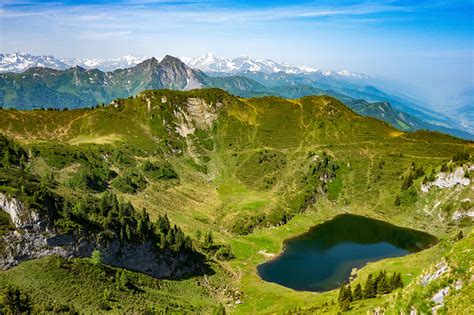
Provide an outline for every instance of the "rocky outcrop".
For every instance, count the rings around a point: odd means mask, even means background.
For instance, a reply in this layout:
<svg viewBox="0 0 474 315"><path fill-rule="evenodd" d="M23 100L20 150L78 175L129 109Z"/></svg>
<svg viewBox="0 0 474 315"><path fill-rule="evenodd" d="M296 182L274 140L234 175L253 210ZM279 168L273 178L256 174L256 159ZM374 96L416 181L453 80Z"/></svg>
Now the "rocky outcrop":
<svg viewBox="0 0 474 315"><path fill-rule="evenodd" d="M211 129L213 123L217 118L219 108L222 107L222 103L218 102L215 104L210 104L200 98L188 98L185 109L179 108L174 111L174 115L177 119L177 125L176 130L182 137L186 137L190 134L193 134L196 129L207 130Z"/></svg>
<svg viewBox="0 0 474 315"><path fill-rule="evenodd" d="M450 290L449 286L448 286L441 289L436 293L434 295L432 298L432 300L435 304L435 306L431 308L432 314L437 314L438 309L439 309L444 306L444 297L448 295Z"/></svg>
<svg viewBox="0 0 474 315"><path fill-rule="evenodd" d="M104 263L109 265L141 272L159 278L178 278L188 274L200 274L204 272L204 266L202 258L197 252L176 252L169 249L159 250L150 242L127 242L118 240L113 234L106 236L103 232L96 235L56 234L53 228L47 228L47 224L34 212L28 209L17 199L9 198L1 194L1 209L9 213L16 227L16 231L5 235L0 240L0 269L5 270L14 266L25 260L37 258L55 254L68 258L77 257L90 257L95 248L102 253Z"/></svg>
<svg viewBox="0 0 474 315"><path fill-rule="evenodd" d="M449 271L449 267L446 261L442 261L438 263L437 263L435 267L436 269L432 272L425 274L422 278L420 282L422 286L426 286L431 282L434 280L438 279L440 277L445 273Z"/></svg>
<svg viewBox="0 0 474 315"><path fill-rule="evenodd" d="M204 272L202 265L188 253L177 253L170 250L159 251L149 242L142 243L122 242L116 239L111 240L99 237L93 238L87 238L69 234L63 235L28 233L12 233L3 237L0 249L0 269L5 270L17 265L22 261L56 254L67 258L90 257L95 248L101 252L105 264L141 272L159 278L178 278L188 274L195 274Z"/></svg>
<svg viewBox="0 0 474 315"><path fill-rule="evenodd" d="M442 189L449 188L453 187L457 185L468 186L471 182L469 178L465 177L465 171L463 167L457 167L454 171L449 173L447 172L442 172L437 175L435 180L421 185L421 190L425 193L429 191L431 187L437 187Z"/></svg>
<svg viewBox="0 0 474 315"><path fill-rule="evenodd" d="M22 230L31 230L40 231L45 229L47 225L47 220L41 218L39 214L36 212L26 208L23 203L18 200L14 198L9 198L6 194L0 193L0 209L6 212L10 215L12 221L16 228Z"/></svg>
<svg viewBox="0 0 474 315"><path fill-rule="evenodd" d="M21 232L16 231L14 232L3 236L0 240L0 269L5 270L15 266L22 261L46 256L56 254L65 257L73 257L72 253L65 249L59 246L51 246L48 242L48 236L40 233L31 233L23 231Z"/></svg>
<svg viewBox="0 0 474 315"><path fill-rule="evenodd" d="M474 210L471 210L466 212L460 211L458 211L454 212L452 216L452 220L459 220L466 217L473 218L474 218Z"/></svg>

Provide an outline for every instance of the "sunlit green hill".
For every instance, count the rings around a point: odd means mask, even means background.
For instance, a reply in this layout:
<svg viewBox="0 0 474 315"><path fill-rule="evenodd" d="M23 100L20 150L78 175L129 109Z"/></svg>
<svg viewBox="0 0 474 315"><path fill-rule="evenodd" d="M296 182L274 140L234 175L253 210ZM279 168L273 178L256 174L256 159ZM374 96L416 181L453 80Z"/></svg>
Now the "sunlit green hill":
<svg viewBox="0 0 474 315"><path fill-rule="evenodd" d="M353 313L363 313L378 307L404 309L413 305L428 305L432 293L417 294L417 277L437 263L444 256L452 256L452 267L472 261L472 256L460 254L472 237L472 219L466 214L472 211L473 184L421 190L422 184L431 183L440 172L448 173L461 168L466 179L472 177L474 143L435 132L402 132L379 120L357 114L334 98L327 96L310 96L290 100L272 96L256 98L239 98L218 89L200 89L188 91L151 90L92 109L62 110L0 110L0 133L10 139L1 148L0 193L25 201L35 201L34 192L24 188L31 182L54 195L59 204L57 217L51 217L52 223L63 229L66 216L61 212L62 200L100 200L104 194L112 193L125 203L130 202L137 211L145 207L152 223L165 214L193 241L193 249L205 257L212 272L190 276L181 281L160 280L130 271L130 288L120 287L116 267L99 268L87 259L44 258L26 261L0 274L0 286L11 283L30 293L34 303L45 305L53 301L61 307L89 312L112 311L116 313L151 310L208 313L213 310L242 313L267 313L291 311L338 313L337 290L324 293L300 292L262 281L256 273L256 266L281 251L284 240L302 233L312 226L341 213L354 213L427 232L440 238L439 244L427 250L407 256L371 263L359 271L358 276L365 278L368 273L382 269L401 272L407 289L353 304ZM86 222L103 222L99 214L88 213L87 203L83 214ZM7 218L3 218L0 232L7 233L13 229ZM215 250L206 243L206 234L213 234ZM104 225L90 230L93 235L110 227ZM457 281L460 276L453 271L446 281ZM458 244L453 239L462 230L465 236ZM456 298L461 303L468 290L461 290ZM78 226L85 226L83 221L67 219ZM63 286L74 288L74 292L58 289ZM118 235L121 230L109 229Z"/></svg>

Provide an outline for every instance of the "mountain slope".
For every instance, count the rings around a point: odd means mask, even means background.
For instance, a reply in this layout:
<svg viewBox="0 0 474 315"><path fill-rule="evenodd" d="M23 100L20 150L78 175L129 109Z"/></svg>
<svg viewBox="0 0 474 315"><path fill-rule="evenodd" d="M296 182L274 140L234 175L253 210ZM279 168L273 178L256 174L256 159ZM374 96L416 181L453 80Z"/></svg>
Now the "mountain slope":
<svg viewBox="0 0 474 315"><path fill-rule="evenodd" d="M193 236L193 248L205 255L213 272L178 281L152 279L131 273L129 287L120 289L121 269L93 265L85 258L32 260L0 273L0 285L14 284L30 292L34 303L59 303L89 312L99 312L104 302L111 312L142 312L151 310L166 312L210 312L219 302L229 312L243 314L269 312L337 313L340 309L331 302L337 299L337 290L322 293L294 291L260 279L256 271L257 266L282 250L284 240L305 232L313 226L342 213L353 213L428 232L440 238L440 244L419 253L372 263L360 269L356 275L365 279L368 273L381 270L402 272L405 285L417 284L418 279L455 245L454 236L463 230L466 236L472 231L472 220L468 216L472 203L472 185L455 184L449 187L424 190L420 186L444 169L461 169L468 176L474 150L473 143L437 133L424 131L403 133L376 119L359 115L334 98L326 96L312 96L289 100L277 97L239 98L217 89L200 89L184 92L164 90L145 91L132 98L116 100L109 105L90 110L49 111L45 110L21 111L1 110L0 115L0 132L15 140L8 148L9 167L0 168L1 192L12 197L26 200L42 197L33 188L42 185L18 174L24 170L45 184L44 189L66 200L77 201L99 198L110 193L137 209L145 209L153 223L165 214L187 234ZM351 304L355 313L371 312L397 298L421 311L432 295L416 296L416 300L408 298L412 291L406 290ZM74 207L69 220L61 212L58 222L80 223L74 215L99 223L103 217L98 207ZM468 290L445 299L456 299L467 308ZM202 234L212 230L214 245L206 247ZM470 236L453 256L453 268L465 249ZM103 229L103 223L91 225L92 236ZM79 296L69 294L59 287L72 287ZM413 179L413 171L421 168L424 175ZM413 181L405 191L402 185L411 176ZM469 279L473 274L467 267L462 278ZM102 299L104 289L111 291L112 297ZM5 150L1 149L1 164L5 163ZM137 219L145 217L138 210Z"/></svg>

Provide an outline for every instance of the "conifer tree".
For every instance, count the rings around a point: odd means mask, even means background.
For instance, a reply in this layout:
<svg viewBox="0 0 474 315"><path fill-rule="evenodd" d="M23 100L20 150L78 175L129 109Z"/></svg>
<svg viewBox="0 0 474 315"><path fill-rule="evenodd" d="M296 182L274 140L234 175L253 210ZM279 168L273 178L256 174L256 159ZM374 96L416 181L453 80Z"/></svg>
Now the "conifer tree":
<svg viewBox="0 0 474 315"><path fill-rule="evenodd" d="M158 221L157 219L157 224L159 231L160 231L166 234L170 228L170 223L168 218L166 214L163 216L159 216Z"/></svg>
<svg viewBox="0 0 474 315"><path fill-rule="evenodd" d="M140 239L144 239L144 234L145 236L144 230L143 223L141 218L139 218L137 222L137 234Z"/></svg>
<svg viewBox="0 0 474 315"><path fill-rule="evenodd" d="M343 282L340 289L338 299L339 305L342 311L348 311L350 307L350 303L353 299L352 298L352 292L350 284L346 286Z"/></svg>
<svg viewBox="0 0 474 315"><path fill-rule="evenodd" d="M395 287L398 288L403 288L404 286L402 279L401 274L399 271L397 274L396 272L396 276Z"/></svg>
<svg viewBox="0 0 474 315"><path fill-rule="evenodd" d="M107 215L107 219L106 220L107 226L110 226L111 225L113 221L112 213L110 210Z"/></svg>
<svg viewBox="0 0 474 315"><path fill-rule="evenodd" d="M365 284L364 291L364 298L370 298L375 297L376 293L376 283L374 279L372 274L369 274L368 278Z"/></svg>
<svg viewBox="0 0 474 315"><path fill-rule="evenodd" d="M170 245L174 244L174 233L173 229L169 229L167 234L166 237L166 243L168 246L172 246Z"/></svg>
<svg viewBox="0 0 474 315"><path fill-rule="evenodd" d="M354 289L353 296L353 300L359 300L363 298L363 296L362 287L360 283L358 283Z"/></svg>
<svg viewBox="0 0 474 315"><path fill-rule="evenodd" d="M413 175L410 173L405 179L402 184L401 190L406 190L412 186L413 182Z"/></svg>
<svg viewBox="0 0 474 315"><path fill-rule="evenodd" d="M120 228L120 240L123 241L125 237L125 234L123 226Z"/></svg>
<svg viewBox="0 0 474 315"><path fill-rule="evenodd" d="M132 239L131 230L128 224L127 224L125 229L126 233L127 240L130 241Z"/></svg>
<svg viewBox="0 0 474 315"><path fill-rule="evenodd" d="M353 300L351 285L349 283L348 286L346 288L345 292L345 296L346 300L348 300L350 302L354 301Z"/></svg>
<svg viewBox="0 0 474 315"><path fill-rule="evenodd" d="M377 286L377 294L382 295L382 294L386 294L390 292L390 286L387 279L386 273L385 271L381 271L378 276L376 280Z"/></svg>
<svg viewBox="0 0 474 315"><path fill-rule="evenodd" d="M104 195L100 200L99 207L100 213L102 216L106 216L108 211L107 197L106 196L108 195Z"/></svg>
<svg viewBox="0 0 474 315"><path fill-rule="evenodd" d="M396 282L395 284L396 278L396 272L391 275L392 276L387 277L387 281L390 289L390 292L396 289Z"/></svg>
<svg viewBox="0 0 474 315"><path fill-rule="evenodd" d="M160 232L160 248L163 249L165 248L166 244L166 235L164 233Z"/></svg>
<svg viewBox="0 0 474 315"><path fill-rule="evenodd" d="M342 300L343 300L345 292L345 287L344 283L342 283L339 291L338 297L338 301L340 304Z"/></svg>
<svg viewBox="0 0 474 315"><path fill-rule="evenodd" d="M346 299L347 300L343 300L340 304L340 308L342 312L346 312L346 311L350 310L350 302Z"/></svg>

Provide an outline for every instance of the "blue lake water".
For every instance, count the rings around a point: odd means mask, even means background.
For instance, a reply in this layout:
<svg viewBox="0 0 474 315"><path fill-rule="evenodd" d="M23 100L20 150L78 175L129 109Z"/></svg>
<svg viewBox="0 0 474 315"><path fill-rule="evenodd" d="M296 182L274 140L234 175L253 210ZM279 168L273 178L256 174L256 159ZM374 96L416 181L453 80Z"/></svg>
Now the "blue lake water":
<svg viewBox="0 0 474 315"><path fill-rule="evenodd" d="M402 256L422 250L436 243L436 238L426 233L399 227L380 221L360 216L344 214L338 216L331 220L316 226L306 233L285 242L284 250L280 256L259 266L258 271L261 278L296 290L315 291L325 291L334 289L338 287L349 278L352 268L360 268L369 262L387 258Z"/></svg>

